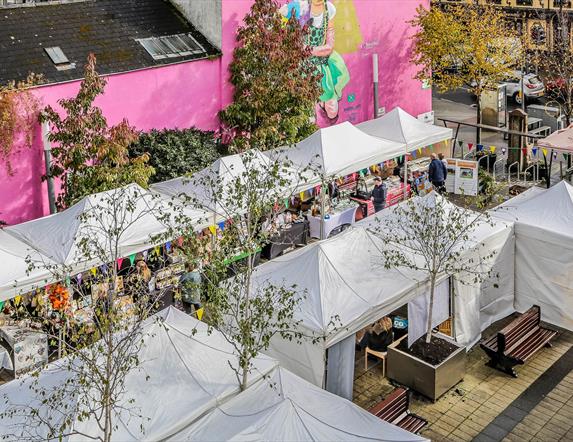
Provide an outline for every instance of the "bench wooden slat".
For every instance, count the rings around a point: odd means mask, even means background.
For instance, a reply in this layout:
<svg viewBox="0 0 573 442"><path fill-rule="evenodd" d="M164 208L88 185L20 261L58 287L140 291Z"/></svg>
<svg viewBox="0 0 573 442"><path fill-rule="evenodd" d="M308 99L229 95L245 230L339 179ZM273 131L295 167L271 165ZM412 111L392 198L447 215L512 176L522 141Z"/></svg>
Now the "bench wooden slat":
<svg viewBox="0 0 573 442"><path fill-rule="evenodd" d="M397 388L382 401L369 410L373 414L382 419L413 433L417 433L427 424L426 420L409 412L409 401L408 390L401 388Z"/></svg>
<svg viewBox="0 0 573 442"><path fill-rule="evenodd" d="M516 364L522 364L544 346L548 345L553 338L557 335L556 331L545 328L540 326L541 316L540 307L535 305L507 325L495 335L484 339L480 345L490 358L489 365L502 370L514 376L517 376L513 368Z"/></svg>

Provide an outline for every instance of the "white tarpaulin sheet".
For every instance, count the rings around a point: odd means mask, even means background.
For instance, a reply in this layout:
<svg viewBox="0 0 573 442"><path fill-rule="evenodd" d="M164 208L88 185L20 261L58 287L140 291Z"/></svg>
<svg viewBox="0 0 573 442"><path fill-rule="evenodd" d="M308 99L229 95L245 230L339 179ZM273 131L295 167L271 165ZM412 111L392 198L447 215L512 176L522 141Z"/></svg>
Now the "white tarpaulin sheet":
<svg viewBox="0 0 573 442"><path fill-rule="evenodd" d="M533 188L499 206L492 213L497 217L515 222L516 245L515 250L515 308L519 311L525 311L535 304L540 305L543 320L573 331L573 187L564 181L561 182L547 190Z"/></svg>
<svg viewBox="0 0 573 442"><path fill-rule="evenodd" d="M405 148L409 152L419 148L423 148L435 143L451 139L453 135L452 129L447 128L425 123L420 121L399 107L397 107L388 113L378 118L361 123L356 127L369 135L376 137L392 141L406 146ZM404 154L404 149L400 152L388 150L388 155L385 160L397 157Z"/></svg>
<svg viewBox="0 0 573 442"><path fill-rule="evenodd" d="M422 441L427 439L410 433L380 419L348 401L325 391L311 384L282 368L278 368L268 380L261 380L254 386L219 407L174 437L173 441L248 441L252 442L275 441L379 441Z"/></svg>
<svg viewBox="0 0 573 442"><path fill-rule="evenodd" d="M117 441L156 441L169 437L189 425L205 413L213 409L222 402L239 393L239 385L235 374L228 362L237 363L232 347L218 332L208 333L206 325L183 313L170 307L147 321L144 327L144 343L139 356L141 365L127 374L125 386L126 393L119 405L130 411L135 405L137 413L144 417L143 421L124 411L114 419L118 426L111 439ZM0 412L7 411L6 398L9 404L29 405L38 410L41 417L62 417L57 413L52 413L38 402L43 398L37 396L38 387L28 388L37 378L27 376L22 379L12 381L0 387ZM4 417L0 426L0 437L10 434L17 428L25 428L32 440L44 440L48 430L40 425L29 427L30 421L24 416L11 418ZM70 365L56 361L43 370L37 380L43 391L63 383L74 374L64 369ZM251 383L255 383L276 368L276 361L265 356L258 356L255 361L255 369L251 376ZM94 437L102 435L95 421L74 422L74 429ZM63 439L69 441L86 441L86 436L77 435ZM158 322L159 317L164 319L164 324ZM74 402L74 397L70 395L67 399ZM134 406L127 402L134 399Z"/></svg>

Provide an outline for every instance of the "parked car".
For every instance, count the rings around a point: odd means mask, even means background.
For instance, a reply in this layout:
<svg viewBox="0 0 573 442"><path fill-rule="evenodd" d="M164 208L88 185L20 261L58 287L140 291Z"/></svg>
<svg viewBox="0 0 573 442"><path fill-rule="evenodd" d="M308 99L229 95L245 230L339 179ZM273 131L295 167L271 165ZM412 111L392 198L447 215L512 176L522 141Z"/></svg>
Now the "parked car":
<svg viewBox="0 0 573 442"><path fill-rule="evenodd" d="M524 93L527 100L525 101L539 98L545 95L545 87L543 83L537 75L538 74L529 73L531 74L525 74L523 78L524 84ZM505 82L507 86L506 91L507 96L512 98L517 104L521 104L521 71L515 71L513 76Z"/></svg>

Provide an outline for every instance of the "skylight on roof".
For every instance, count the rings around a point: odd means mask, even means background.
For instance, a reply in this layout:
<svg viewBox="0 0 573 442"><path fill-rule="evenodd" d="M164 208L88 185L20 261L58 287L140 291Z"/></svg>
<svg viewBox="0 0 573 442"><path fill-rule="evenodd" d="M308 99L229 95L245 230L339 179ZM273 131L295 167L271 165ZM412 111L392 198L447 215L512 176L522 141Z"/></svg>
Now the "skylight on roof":
<svg viewBox="0 0 573 442"><path fill-rule="evenodd" d="M50 47L44 48L45 51L58 70L66 70L75 68L75 63L71 63L60 47L56 46L57 47Z"/></svg>
<svg viewBox="0 0 573 442"><path fill-rule="evenodd" d="M151 55L154 60L158 60L181 57L199 54L206 53L205 49L189 34L178 34L169 36L144 38L145 39L136 39L146 50Z"/></svg>

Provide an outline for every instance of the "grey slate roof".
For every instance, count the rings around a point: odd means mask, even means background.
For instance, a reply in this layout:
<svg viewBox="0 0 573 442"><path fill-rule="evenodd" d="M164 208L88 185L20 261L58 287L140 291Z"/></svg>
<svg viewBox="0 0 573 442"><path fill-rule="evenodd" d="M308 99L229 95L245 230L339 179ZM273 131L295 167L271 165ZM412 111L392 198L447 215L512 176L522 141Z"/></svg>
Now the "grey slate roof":
<svg viewBox="0 0 573 442"><path fill-rule="evenodd" d="M85 61L90 52L96 53L97 68L100 75L127 71L170 63L215 56L221 54L189 22L185 20L168 0L92 0L84 2L15 8L0 8L0 84L26 78L29 73L42 74L46 83L54 83L82 78ZM190 32L206 50L207 54L155 61L135 39L148 37L169 35ZM59 46L71 62L76 62L76 69L58 71L43 48Z"/></svg>

